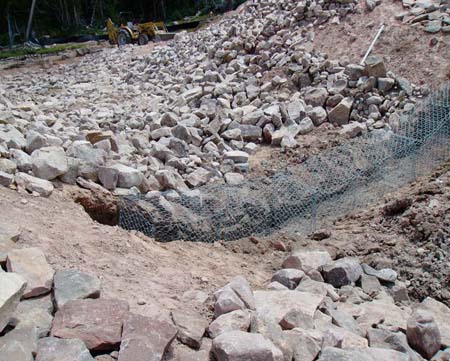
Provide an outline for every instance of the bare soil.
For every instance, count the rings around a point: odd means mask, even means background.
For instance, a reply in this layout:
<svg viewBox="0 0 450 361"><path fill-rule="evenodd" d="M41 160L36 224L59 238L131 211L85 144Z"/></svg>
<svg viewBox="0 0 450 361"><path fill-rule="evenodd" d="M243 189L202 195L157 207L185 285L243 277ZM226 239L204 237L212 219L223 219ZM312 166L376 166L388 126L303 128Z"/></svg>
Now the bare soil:
<svg viewBox="0 0 450 361"><path fill-rule="evenodd" d="M322 29L316 29L314 43L315 49L328 54L331 59L339 59L344 56L348 57L351 62L359 63L363 57L382 22L386 25L384 31L373 49L373 53L383 56L387 69L406 78L417 85L427 85L434 89L444 82L450 80L450 35L441 33L435 34L427 34L419 24L412 26L395 19L394 15L405 11L400 1L383 0L382 4L378 6L371 12L367 12L363 0L358 5L359 14L348 16L338 25L327 24ZM437 45L432 45L435 41Z"/></svg>
<svg viewBox="0 0 450 361"><path fill-rule="evenodd" d="M228 282L236 275L244 275L254 287L262 287L270 278L274 270L285 256L284 252L275 250L269 241L264 242L248 241L208 244L177 241L169 243L158 243L139 233L126 231L116 226L108 226L93 221L80 205L75 203L72 198L78 191L73 189L57 190L47 199L0 187L0 226L19 227L21 232L17 247L36 246L43 250L54 269L73 268L96 275L101 278L103 289L103 297L112 297L126 300L130 303L131 309L145 315L170 311L174 309L197 310L205 314L210 314L210 303L195 302L197 295L194 291L201 291L210 296L219 288Z"/></svg>

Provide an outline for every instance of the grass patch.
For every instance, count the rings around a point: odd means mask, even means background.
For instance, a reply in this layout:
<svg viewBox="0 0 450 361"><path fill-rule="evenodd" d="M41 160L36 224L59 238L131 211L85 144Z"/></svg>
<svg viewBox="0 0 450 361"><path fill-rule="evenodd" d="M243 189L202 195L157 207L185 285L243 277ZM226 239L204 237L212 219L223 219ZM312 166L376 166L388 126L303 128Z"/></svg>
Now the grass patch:
<svg viewBox="0 0 450 361"><path fill-rule="evenodd" d="M69 50L73 50L83 48L87 46L84 44L62 44L48 47L36 48L19 48L10 50L0 51L0 59L5 59L13 57L21 57L29 55L36 55L53 54Z"/></svg>

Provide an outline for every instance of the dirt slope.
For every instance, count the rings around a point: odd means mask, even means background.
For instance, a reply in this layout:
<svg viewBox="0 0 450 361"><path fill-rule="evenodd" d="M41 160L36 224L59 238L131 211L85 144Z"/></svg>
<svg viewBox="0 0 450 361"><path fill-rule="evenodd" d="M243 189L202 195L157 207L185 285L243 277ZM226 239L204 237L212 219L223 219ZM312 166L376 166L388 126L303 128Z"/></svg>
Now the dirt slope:
<svg viewBox="0 0 450 361"><path fill-rule="evenodd" d="M268 280L273 272L273 264L278 265L284 253L275 250L262 244L242 247L237 243L231 243L224 246L220 243L210 244L175 242L164 244L116 227L106 226L93 221L83 209L60 191L56 191L49 199L18 193L0 186L0 225L17 226L22 230L18 246L37 246L43 250L52 266L56 269L72 267L99 276L102 281L104 297L114 297L127 300L132 308L143 314L159 313L161 307L167 311L181 307L185 309L197 308L207 313L207 309L192 300L192 291L202 291L210 295L236 275L245 275L254 286L259 287ZM138 306L143 301L147 304Z"/></svg>
<svg viewBox="0 0 450 361"><path fill-rule="evenodd" d="M395 19L395 14L404 12L401 2L389 0L383 0L382 4L378 6L371 12L366 12L364 2L358 3L359 13L345 18L339 25L328 25L320 29L316 29L314 43L316 49L328 54L331 59L336 59L347 56L351 62L360 62L383 21L385 25L385 29L375 46L373 52L383 56L387 68L397 74L405 77L417 85L427 85L434 88L450 79L450 35L425 33L421 27L406 25ZM436 41L436 46L432 44Z"/></svg>

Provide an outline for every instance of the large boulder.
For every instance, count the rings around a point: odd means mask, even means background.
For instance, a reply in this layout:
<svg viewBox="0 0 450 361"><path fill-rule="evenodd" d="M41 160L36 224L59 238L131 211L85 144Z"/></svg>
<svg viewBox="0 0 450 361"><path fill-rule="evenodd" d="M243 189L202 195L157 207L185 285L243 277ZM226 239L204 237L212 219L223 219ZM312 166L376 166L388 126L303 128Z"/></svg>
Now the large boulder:
<svg viewBox="0 0 450 361"><path fill-rule="evenodd" d="M214 339L212 351L217 360L218 361L241 361L248 360L281 361L283 360L283 356L280 350L269 340L265 338L260 334L254 333L249 333L241 331L233 331L229 332L223 333Z"/></svg>
<svg viewBox="0 0 450 361"><path fill-rule="evenodd" d="M21 276L17 274L13 273L7 273L0 270L0 332L4 331L3 330L9 323L13 313L17 306L26 288L26 280Z"/></svg>
<svg viewBox="0 0 450 361"><path fill-rule="evenodd" d="M122 340L119 353L118 361L161 361L166 351L177 335L177 329L169 322L165 320L133 314L129 314L129 316L125 319L123 327Z"/></svg>
<svg viewBox="0 0 450 361"><path fill-rule="evenodd" d="M123 323L128 316L129 307L127 302L113 299L84 299L82 300L73 300L66 303L55 315L51 332L52 336L68 339L73 338L78 338L83 340L89 350L113 350L117 348L121 341Z"/></svg>
<svg viewBox="0 0 450 361"><path fill-rule="evenodd" d="M15 249L8 252L7 263L7 268L9 272L15 272L21 275L26 280L27 284L23 297L26 298L38 296L50 292L52 288L54 272L53 268L49 265L43 252L39 248L31 247L32 248Z"/></svg>
<svg viewBox="0 0 450 361"><path fill-rule="evenodd" d="M63 148L59 147L52 146L50 147L44 147L36 150L31 154L31 158L33 174L37 177L42 179L51 180L63 175L69 170L68 161Z"/></svg>

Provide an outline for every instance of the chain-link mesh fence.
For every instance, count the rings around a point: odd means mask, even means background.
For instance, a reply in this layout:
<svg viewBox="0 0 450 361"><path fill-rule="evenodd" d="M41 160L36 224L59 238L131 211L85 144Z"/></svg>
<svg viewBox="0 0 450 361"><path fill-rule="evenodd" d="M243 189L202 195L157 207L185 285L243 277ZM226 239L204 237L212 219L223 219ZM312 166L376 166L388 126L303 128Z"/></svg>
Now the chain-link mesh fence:
<svg viewBox="0 0 450 361"><path fill-rule="evenodd" d="M211 184L182 193L171 191L155 195L122 197L119 203L119 225L126 229L137 230L159 241L183 240L209 242L220 240L233 240L252 235L266 235L283 228L307 233L332 221L359 207L366 205L400 186L428 173L450 156L450 109L449 100L450 84L446 84L423 103L420 110L406 116L391 125L392 131L374 131L368 136L355 138L341 145L310 158L302 164L273 176L244 182L238 185Z"/></svg>

